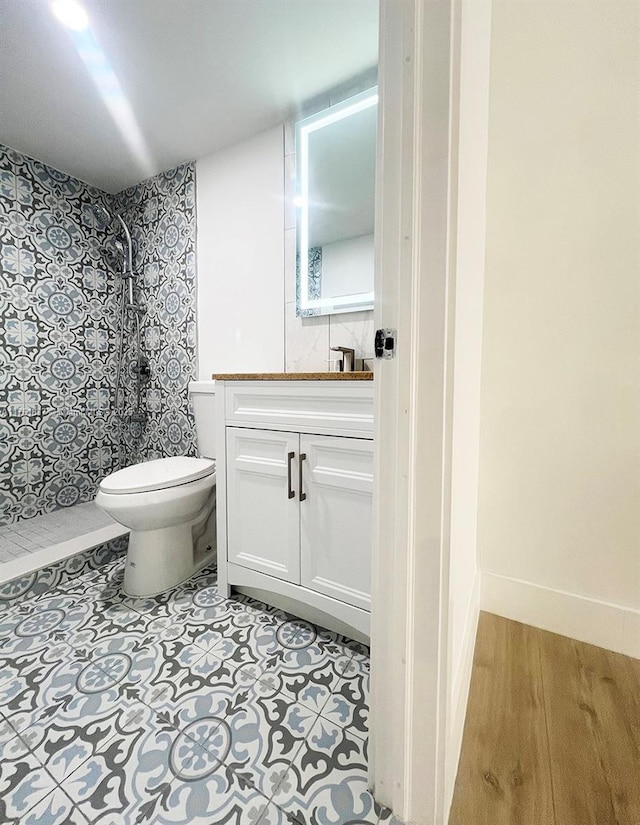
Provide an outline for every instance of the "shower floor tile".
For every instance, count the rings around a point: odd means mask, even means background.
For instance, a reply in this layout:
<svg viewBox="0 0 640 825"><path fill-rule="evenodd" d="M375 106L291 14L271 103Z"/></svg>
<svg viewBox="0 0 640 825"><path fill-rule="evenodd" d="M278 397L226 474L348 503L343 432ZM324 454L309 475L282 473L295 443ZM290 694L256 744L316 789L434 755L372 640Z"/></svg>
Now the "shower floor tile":
<svg viewBox="0 0 640 825"><path fill-rule="evenodd" d="M11 561L50 546L77 538L93 531L114 525L114 520L92 502L89 502L9 524L0 526L0 562Z"/></svg>
<svg viewBox="0 0 640 825"><path fill-rule="evenodd" d="M215 568L206 568L186 583L155 599L130 599L121 592L123 560L119 560L0 613L0 822L10 825L88 825L162 825L166 823L253 825L310 825L317 822L386 824L391 814L376 804L367 788L368 651L363 646L243 596L224 599L217 593Z"/></svg>

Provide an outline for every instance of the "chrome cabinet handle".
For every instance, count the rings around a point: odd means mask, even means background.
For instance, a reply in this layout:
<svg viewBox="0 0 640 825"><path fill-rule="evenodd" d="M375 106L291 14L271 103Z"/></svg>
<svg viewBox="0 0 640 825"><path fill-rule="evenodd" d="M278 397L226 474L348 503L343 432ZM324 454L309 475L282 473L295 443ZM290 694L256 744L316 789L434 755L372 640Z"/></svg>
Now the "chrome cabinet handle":
<svg viewBox="0 0 640 825"><path fill-rule="evenodd" d="M288 452L288 498L290 499L295 497L295 492L292 488L292 463L295 456L295 452Z"/></svg>
<svg viewBox="0 0 640 825"><path fill-rule="evenodd" d="M299 457L299 495L300 501L306 500L306 493L303 492L303 463L306 458L306 453L301 453Z"/></svg>

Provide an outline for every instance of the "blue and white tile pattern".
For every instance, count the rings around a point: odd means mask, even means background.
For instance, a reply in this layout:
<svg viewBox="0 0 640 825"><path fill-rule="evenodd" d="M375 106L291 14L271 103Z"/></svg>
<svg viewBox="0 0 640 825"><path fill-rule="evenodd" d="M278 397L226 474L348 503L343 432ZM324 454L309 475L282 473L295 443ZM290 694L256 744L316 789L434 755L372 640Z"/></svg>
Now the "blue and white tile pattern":
<svg viewBox="0 0 640 825"><path fill-rule="evenodd" d="M142 318L142 350L149 361L151 376L144 388L143 405L148 415L144 426L125 428L125 464L173 455L196 455L195 426L188 401L188 382L196 376L196 241L195 163L189 163L143 182L114 196L114 208L130 226L134 251L134 269L138 286L136 300L146 308ZM133 377L130 368L125 373L127 408L131 409L134 399L132 389ZM134 354L130 347L126 356L130 366Z"/></svg>
<svg viewBox="0 0 640 825"><path fill-rule="evenodd" d="M242 596L224 600L217 594L215 570L206 569L185 584L156 599L134 600L121 594L122 561L117 562L3 612L0 623L0 821L15 825L73 823L111 825L245 823L253 825L376 825L390 820L390 813L377 805L367 788L367 753L368 653L362 646Z"/></svg>
<svg viewBox="0 0 640 825"><path fill-rule="evenodd" d="M6 524L92 499L97 482L114 467L117 445L115 424L109 400L113 392L115 338L113 334L117 283L109 274L104 235L96 226L90 206L96 203L108 205L105 193L0 145L0 363L0 524Z"/></svg>
<svg viewBox="0 0 640 825"><path fill-rule="evenodd" d="M196 311L195 214L195 164L187 164L112 196L13 150L0 146L0 429L0 526L92 500L99 480L122 464L169 455L195 454L194 429L187 396L187 383L195 374ZM122 263L114 249L115 233L97 226L91 205L101 204L114 214L120 211L131 228L134 244L134 268L140 288L138 299L147 309L142 318L143 347L150 362L152 376L142 399L149 413L145 426L125 421L124 427L113 412ZM125 377L131 391L130 352ZM124 340L133 341L133 328L129 322ZM126 407L130 412L134 398L129 390Z"/></svg>

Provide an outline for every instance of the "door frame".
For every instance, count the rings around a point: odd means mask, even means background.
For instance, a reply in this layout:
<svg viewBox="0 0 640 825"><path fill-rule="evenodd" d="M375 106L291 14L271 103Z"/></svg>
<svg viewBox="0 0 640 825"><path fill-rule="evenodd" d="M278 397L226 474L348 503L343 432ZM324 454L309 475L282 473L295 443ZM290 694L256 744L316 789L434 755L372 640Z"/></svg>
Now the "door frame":
<svg viewBox="0 0 640 825"><path fill-rule="evenodd" d="M380 93L377 180L375 326L397 328L397 358L376 362L375 469L372 604L372 668L370 784L378 802L392 809L397 819L418 825L444 824L444 764L447 709L447 673L451 483L453 339L455 308L455 257L457 169L457 99L459 91L460 0L381 0L379 83Z"/></svg>

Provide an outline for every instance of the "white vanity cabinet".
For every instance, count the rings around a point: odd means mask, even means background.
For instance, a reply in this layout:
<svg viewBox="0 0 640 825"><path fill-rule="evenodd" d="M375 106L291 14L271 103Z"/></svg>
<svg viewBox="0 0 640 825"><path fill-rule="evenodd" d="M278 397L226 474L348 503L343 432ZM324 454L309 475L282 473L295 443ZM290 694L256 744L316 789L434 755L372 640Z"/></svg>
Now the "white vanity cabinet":
<svg viewBox="0 0 640 825"><path fill-rule="evenodd" d="M227 448L227 555L228 561L296 584L300 584L300 548L299 503L292 487L295 457L299 454L299 434L229 427L226 434Z"/></svg>
<svg viewBox="0 0 640 825"><path fill-rule="evenodd" d="M269 592L298 602L302 616L305 604L369 636L373 473L373 381L224 381L224 421L218 421L218 470L217 474L218 518L218 566L221 591L228 593L233 585Z"/></svg>
<svg viewBox="0 0 640 825"><path fill-rule="evenodd" d="M302 494L300 503L300 583L306 587L365 610L370 610L373 468L373 441L364 439L300 435L300 457L306 456L302 463Z"/></svg>

